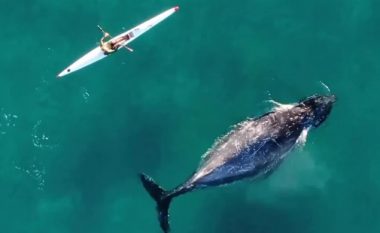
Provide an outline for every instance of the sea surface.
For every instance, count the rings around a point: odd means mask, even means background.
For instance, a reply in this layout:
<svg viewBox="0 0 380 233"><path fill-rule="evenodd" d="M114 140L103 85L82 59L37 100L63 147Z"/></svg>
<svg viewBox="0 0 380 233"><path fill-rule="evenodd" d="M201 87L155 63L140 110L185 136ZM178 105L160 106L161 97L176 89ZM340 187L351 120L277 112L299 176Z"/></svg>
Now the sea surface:
<svg viewBox="0 0 380 233"><path fill-rule="evenodd" d="M155 204L140 184L137 174L144 171L169 190L184 181L197 167L201 157L218 137L229 131L233 125L249 117L257 116L272 109L269 99L284 103L293 103L312 94L329 94L328 88L339 98L328 120L319 128L310 132L306 145L292 154L270 178L259 181L246 181L220 188L214 188L188 194L174 200L170 212L173 233L335 233L380 233L380 147L379 106L380 94L380 0L221 0L165 1L143 0L139 1L105 0L21 0L2 2L0 9L1 42L0 72L0 233L161 233L156 217ZM55 76L75 60L98 44L101 34L95 25L99 24L112 34L118 34L175 5L179 5L181 10L129 45L136 51L132 53L123 50L91 66L60 79Z"/></svg>

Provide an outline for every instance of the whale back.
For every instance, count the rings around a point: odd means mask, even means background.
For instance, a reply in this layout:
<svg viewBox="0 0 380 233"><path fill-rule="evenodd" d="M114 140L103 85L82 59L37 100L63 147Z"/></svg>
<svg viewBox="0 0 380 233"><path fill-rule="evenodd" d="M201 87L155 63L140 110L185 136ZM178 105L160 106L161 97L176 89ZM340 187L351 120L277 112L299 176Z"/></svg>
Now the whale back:
<svg viewBox="0 0 380 233"><path fill-rule="evenodd" d="M306 110L296 105L291 107L279 108L272 112L267 113L259 117L246 120L237 125L228 133L223 137L217 140L212 147L208 150L203 158L197 171L193 176L191 182L200 186L209 186L225 184L248 177L257 177L266 174L276 168L280 163L288 152L291 151L304 129L303 121L307 114Z"/></svg>

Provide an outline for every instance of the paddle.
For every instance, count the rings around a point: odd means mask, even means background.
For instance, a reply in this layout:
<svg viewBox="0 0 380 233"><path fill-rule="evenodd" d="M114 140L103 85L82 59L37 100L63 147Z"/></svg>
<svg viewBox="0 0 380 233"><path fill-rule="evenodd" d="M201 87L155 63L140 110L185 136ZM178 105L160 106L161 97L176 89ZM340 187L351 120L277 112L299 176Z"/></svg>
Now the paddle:
<svg viewBox="0 0 380 233"><path fill-rule="evenodd" d="M135 51L131 48L125 45L122 46L128 50L128 51L132 52ZM106 31L104 31L102 27L99 25L96 26L99 28L105 35ZM112 37L111 34L110 37Z"/></svg>

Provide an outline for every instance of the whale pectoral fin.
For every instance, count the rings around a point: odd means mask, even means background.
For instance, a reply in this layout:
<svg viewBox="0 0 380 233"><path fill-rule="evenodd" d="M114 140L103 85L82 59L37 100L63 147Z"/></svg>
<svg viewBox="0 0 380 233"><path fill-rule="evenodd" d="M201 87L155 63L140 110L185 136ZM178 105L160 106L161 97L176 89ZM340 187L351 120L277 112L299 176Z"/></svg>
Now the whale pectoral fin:
<svg viewBox="0 0 380 233"><path fill-rule="evenodd" d="M307 138L308 133L310 128L306 128L304 129L303 129L300 135L297 139L295 144L296 146L296 147L300 148L304 146L306 144Z"/></svg>

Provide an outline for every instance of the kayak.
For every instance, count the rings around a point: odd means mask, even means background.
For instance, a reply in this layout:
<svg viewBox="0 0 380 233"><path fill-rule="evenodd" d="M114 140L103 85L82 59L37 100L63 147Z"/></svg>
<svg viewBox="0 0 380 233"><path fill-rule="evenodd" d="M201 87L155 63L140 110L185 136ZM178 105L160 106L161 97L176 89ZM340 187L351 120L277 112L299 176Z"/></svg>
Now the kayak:
<svg viewBox="0 0 380 233"><path fill-rule="evenodd" d="M128 38L127 40L123 41L117 49L117 50L121 49L134 40L170 16L174 13L180 9L176 6L163 12L160 14L140 24L135 27L112 38L111 41L117 41L121 38ZM72 64L66 68L60 73L59 72L58 77L62 77L92 64L108 56L101 48L102 47L98 46L77 60Z"/></svg>

